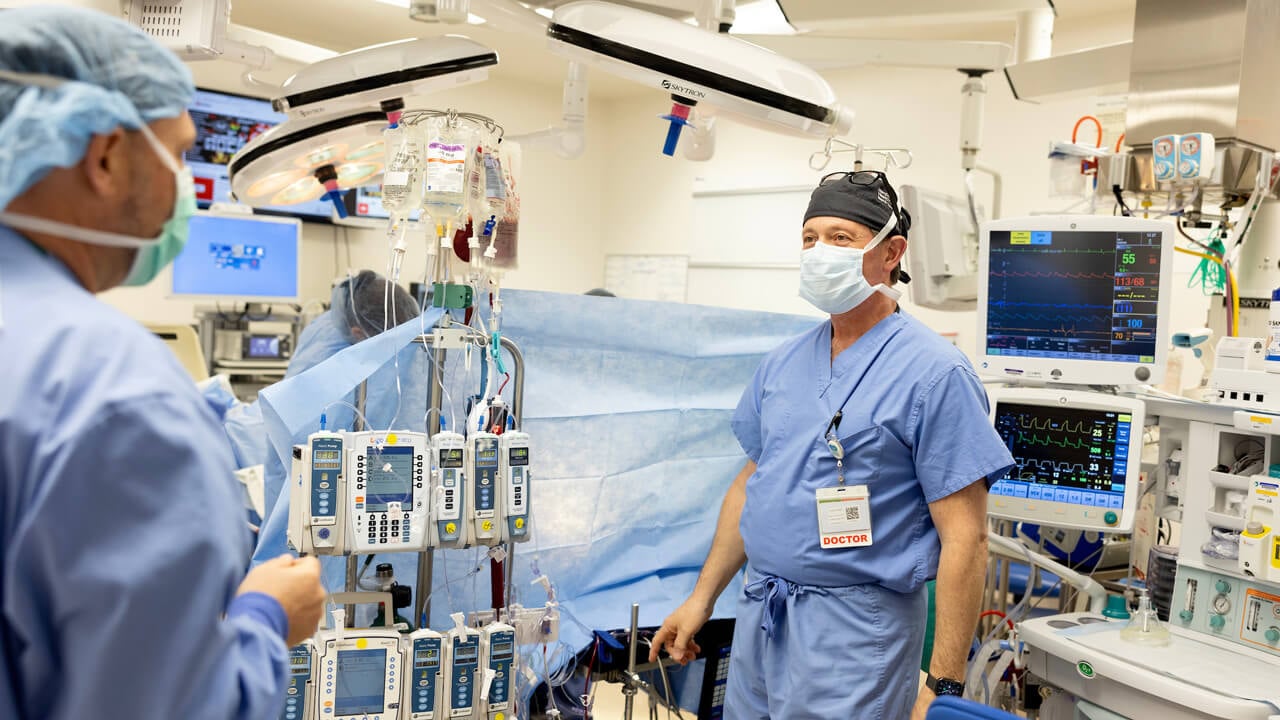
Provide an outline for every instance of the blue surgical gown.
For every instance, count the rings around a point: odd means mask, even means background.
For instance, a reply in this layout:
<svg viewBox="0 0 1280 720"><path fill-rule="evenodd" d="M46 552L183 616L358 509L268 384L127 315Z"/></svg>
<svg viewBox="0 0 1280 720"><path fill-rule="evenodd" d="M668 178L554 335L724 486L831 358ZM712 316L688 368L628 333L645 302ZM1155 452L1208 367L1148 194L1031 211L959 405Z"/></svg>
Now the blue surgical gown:
<svg viewBox="0 0 1280 720"><path fill-rule="evenodd" d="M250 542L232 460L216 418L169 350L145 329L84 291L65 267L7 228L0 229L0 560L0 718L22 720L271 718L283 705L288 653L282 638L283 612L270 600L279 623L264 622L264 613L238 613L233 599L248 560Z"/></svg>
<svg viewBox="0 0 1280 720"><path fill-rule="evenodd" d="M897 717L914 699L924 622L923 584L936 575L941 545L927 506L984 478L993 483L1013 465L1010 453L989 422L986 393L965 357L943 338L906 314L895 313L878 323L832 361L830 321L790 341L766 357L742 397L732 423L737 439L758 468L748 480L740 527L749 567L735 638L729 717L833 717L813 702L829 703L829 711L860 717ZM820 545L816 505L816 490L837 485L837 463L826 442L828 427L843 447L845 484L869 486L873 543L870 547L823 549ZM813 652L817 645L839 653Z"/></svg>

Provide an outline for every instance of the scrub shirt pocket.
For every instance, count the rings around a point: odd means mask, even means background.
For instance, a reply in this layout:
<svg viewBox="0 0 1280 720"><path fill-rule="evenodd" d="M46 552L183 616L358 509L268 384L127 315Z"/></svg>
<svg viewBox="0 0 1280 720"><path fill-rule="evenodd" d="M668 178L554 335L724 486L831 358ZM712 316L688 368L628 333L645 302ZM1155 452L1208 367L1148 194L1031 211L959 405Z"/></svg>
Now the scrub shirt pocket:
<svg viewBox="0 0 1280 720"><path fill-rule="evenodd" d="M878 479L882 464L884 440L884 429L878 425L872 425L840 436L839 440L844 451L843 463L846 486L865 485L871 486ZM834 459L829 459L834 470Z"/></svg>

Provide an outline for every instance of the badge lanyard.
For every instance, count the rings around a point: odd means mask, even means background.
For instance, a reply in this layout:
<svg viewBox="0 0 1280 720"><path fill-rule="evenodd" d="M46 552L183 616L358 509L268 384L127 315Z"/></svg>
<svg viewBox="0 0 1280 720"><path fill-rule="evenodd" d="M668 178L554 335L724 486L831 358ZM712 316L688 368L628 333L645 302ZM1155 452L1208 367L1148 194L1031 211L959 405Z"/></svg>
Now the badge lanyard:
<svg viewBox="0 0 1280 720"><path fill-rule="evenodd" d="M839 486L844 486L845 482L843 461L844 453L843 447L835 433L838 431L842 416L842 411L838 410L828 425L825 435L828 450L836 461L837 469L837 478Z"/></svg>
<svg viewBox="0 0 1280 720"><path fill-rule="evenodd" d="M876 363L891 339L900 331L901 326L893 330L884 340L853 385L845 400L838 406L823 435L825 443L837 466L837 481L839 486L845 486L845 481L843 460L844 454L843 447L836 434L839 429L843 414L842 409L850 401L869 371Z"/></svg>

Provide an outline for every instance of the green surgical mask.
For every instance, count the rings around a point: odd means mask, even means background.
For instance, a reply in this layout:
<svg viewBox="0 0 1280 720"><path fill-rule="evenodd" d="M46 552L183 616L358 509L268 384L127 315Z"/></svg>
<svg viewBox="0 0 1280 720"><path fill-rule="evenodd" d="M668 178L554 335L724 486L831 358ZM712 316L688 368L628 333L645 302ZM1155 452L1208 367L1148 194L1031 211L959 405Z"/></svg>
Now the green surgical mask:
<svg viewBox="0 0 1280 720"><path fill-rule="evenodd" d="M96 245L138 249L129 273L122 284L126 286L141 286L150 282L181 253L186 244L189 232L189 221L196 210L196 199L194 185L190 169L179 165L146 124L140 130L163 164L174 174L176 191L173 210L160 235L149 239L81 227L44 218L4 212L0 212L0 223L16 228Z"/></svg>

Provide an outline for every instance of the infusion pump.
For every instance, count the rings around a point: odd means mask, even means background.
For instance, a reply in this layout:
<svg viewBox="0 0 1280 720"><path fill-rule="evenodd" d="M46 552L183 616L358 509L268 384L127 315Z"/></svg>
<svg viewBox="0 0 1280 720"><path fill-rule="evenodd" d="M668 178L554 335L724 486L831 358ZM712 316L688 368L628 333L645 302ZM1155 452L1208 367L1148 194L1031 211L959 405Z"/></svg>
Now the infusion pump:
<svg viewBox="0 0 1280 720"><path fill-rule="evenodd" d="M394 630L379 628L320 631L315 638L291 651L292 678L286 707L280 717L285 720L341 720L348 717L365 720L497 720L513 716L516 703L514 688L516 661L515 628L501 623L492 623L480 629L458 628L444 634L425 628L405 636Z"/></svg>
<svg viewBox="0 0 1280 720"><path fill-rule="evenodd" d="M312 434L304 445L294 446L290 477L288 541L300 554L337 555L424 551L429 548L456 548L528 541L531 537L530 470L530 437L514 430L501 435L479 432L470 437L443 431L430 438L415 432L320 432Z"/></svg>

